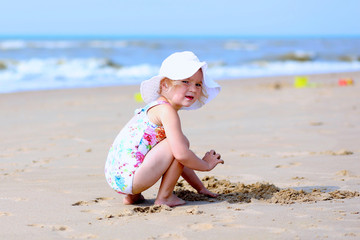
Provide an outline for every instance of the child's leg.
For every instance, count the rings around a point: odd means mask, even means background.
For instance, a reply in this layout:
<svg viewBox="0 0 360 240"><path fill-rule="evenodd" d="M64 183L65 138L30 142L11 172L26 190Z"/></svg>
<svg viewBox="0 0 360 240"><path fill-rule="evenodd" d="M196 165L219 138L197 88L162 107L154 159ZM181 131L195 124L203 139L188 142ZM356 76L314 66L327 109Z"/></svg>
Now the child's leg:
<svg viewBox="0 0 360 240"><path fill-rule="evenodd" d="M186 202L175 195L173 193L174 188L181 174L183 169L183 165L178 162L179 161L174 160L171 165L168 169L163 176L162 180L155 203L159 205L163 204L167 205L171 207L185 204Z"/></svg>
<svg viewBox="0 0 360 240"><path fill-rule="evenodd" d="M189 168L185 167L183 169L182 175L181 175L194 189L198 191L198 193L204 194L211 197L215 197L218 195L210 191L204 186L202 182L193 170Z"/></svg>
<svg viewBox="0 0 360 240"><path fill-rule="evenodd" d="M174 159L172 152L166 138L159 143L147 153L143 162L135 173L133 181L133 192L135 195L140 193L152 186L163 176L162 182L159 191L157 199L155 203L158 204L165 204L170 206L174 206L184 204L185 202L175 196L172 192L175 185L182 172L183 166Z"/></svg>

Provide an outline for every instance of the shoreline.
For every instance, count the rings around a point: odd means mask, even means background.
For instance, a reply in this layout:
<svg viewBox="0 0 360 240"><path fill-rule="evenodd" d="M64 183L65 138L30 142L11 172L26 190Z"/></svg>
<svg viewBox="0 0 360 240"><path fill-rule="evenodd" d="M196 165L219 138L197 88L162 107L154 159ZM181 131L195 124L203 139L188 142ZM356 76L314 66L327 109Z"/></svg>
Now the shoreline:
<svg viewBox="0 0 360 240"><path fill-rule="evenodd" d="M140 90L138 85L125 86L35 91L0 94L0 110L5 117L0 122L1 143L0 148L0 239L120 239L124 237L134 239L217 239L221 236L230 239L311 239L315 238L344 239L360 237L358 225L360 220L359 209L360 197L354 197L282 204L276 204L254 198L249 202L230 202L221 199L213 201L188 201L186 205L170 209L164 207L156 208L152 206L156 197L157 187L153 187L143 193L147 200L143 205L123 206L122 201L123 196L116 193L107 184L103 172L108 149L119 131L131 117L135 109L145 104L134 101L134 94ZM270 183L283 190L290 189L311 191L318 188L326 192L339 191L360 192L359 144L360 128L360 108L359 91L360 72L323 74L307 75L310 83L317 83L316 87L294 88L294 76L268 77L218 81L222 87L220 95L198 111L180 111L183 131L190 141L192 150L200 156L212 148L221 154L226 163L209 172L198 172L199 177L213 176L220 181L250 185L257 183ZM347 86L338 86L338 78L353 78L355 84ZM218 190L232 185L223 182L212 186Z"/></svg>
<svg viewBox="0 0 360 240"><path fill-rule="evenodd" d="M299 74L280 75L270 76L249 77L239 78L227 78L215 80L220 83L220 86L223 82L234 81L239 81L246 85L259 84L267 82L274 83L285 83L289 87L293 85L295 76L304 76L308 77L310 81L317 81L320 83L332 83L333 85L337 85L340 78L350 78L357 79L360 74L360 71L346 71L342 72L333 72L321 73ZM59 91L89 89L113 88L141 86L139 82L134 84L114 85L100 86L78 87L60 88L42 89L32 90L28 90L9 92L0 93L0 95L15 94L50 91Z"/></svg>

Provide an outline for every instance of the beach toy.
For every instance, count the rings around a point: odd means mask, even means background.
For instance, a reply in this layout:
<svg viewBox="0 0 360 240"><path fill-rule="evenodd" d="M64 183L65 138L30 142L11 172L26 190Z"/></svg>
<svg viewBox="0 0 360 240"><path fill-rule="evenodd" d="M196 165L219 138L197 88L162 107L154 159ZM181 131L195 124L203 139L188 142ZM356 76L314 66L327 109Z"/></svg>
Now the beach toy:
<svg viewBox="0 0 360 240"><path fill-rule="evenodd" d="M304 76L297 76L296 75L294 84L295 88L303 88L308 86L308 77Z"/></svg>
<svg viewBox="0 0 360 240"><path fill-rule="evenodd" d="M344 86L353 85L353 79L349 78L342 78L344 79L339 79L338 84L340 86Z"/></svg>
<svg viewBox="0 0 360 240"><path fill-rule="evenodd" d="M141 93L140 92L136 92L134 95L134 98L136 102L143 102L143 100L141 96Z"/></svg>

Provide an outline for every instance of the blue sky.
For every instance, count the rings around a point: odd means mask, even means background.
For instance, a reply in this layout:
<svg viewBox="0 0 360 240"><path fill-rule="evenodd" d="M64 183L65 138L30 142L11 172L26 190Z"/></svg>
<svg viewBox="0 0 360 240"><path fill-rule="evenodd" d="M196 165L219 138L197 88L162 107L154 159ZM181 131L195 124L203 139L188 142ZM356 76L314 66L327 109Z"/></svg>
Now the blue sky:
<svg viewBox="0 0 360 240"><path fill-rule="evenodd" d="M0 13L0 36L17 35L111 35L173 35L262 36L360 36L360 0L223 0L108 0L14 0L1 2Z"/></svg>

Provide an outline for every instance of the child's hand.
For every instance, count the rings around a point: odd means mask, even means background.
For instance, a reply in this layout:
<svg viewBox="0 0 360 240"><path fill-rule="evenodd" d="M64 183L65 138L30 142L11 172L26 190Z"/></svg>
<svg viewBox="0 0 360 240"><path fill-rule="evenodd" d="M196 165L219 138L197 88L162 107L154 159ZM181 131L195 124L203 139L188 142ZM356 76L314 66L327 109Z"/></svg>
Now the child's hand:
<svg viewBox="0 0 360 240"><path fill-rule="evenodd" d="M208 163L209 167L208 171L212 170L216 165L220 163L222 164L225 162L221 159L221 155L217 153L213 150L210 150L212 151L206 153L204 157L202 159Z"/></svg>

